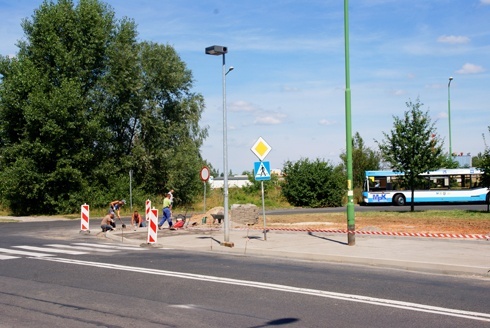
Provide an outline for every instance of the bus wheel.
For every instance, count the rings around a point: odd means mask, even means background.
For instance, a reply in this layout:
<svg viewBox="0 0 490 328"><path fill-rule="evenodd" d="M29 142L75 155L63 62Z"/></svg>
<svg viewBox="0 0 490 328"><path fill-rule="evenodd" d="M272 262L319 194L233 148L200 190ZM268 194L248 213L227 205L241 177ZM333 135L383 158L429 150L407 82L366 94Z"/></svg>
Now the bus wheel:
<svg viewBox="0 0 490 328"><path fill-rule="evenodd" d="M394 204L398 206L404 206L405 204L405 197L403 195L399 194L397 194L393 199Z"/></svg>

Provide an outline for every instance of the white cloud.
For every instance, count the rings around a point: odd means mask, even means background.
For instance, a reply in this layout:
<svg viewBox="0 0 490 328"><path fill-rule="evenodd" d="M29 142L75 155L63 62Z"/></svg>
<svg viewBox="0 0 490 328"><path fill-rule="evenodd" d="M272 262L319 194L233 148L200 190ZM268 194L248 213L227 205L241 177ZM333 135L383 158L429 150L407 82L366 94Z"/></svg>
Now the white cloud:
<svg viewBox="0 0 490 328"><path fill-rule="evenodd" d="M480 0L480 3L484 5L490 5L490 0Z"/></svg>
<svg viewBox="0 0 490 328"><path fill-rule="evenodd" d="M290 86L282 86L282 88L281 88L283 92L299 92L300 90L299 88Z"/></svg>
<svg viewBox="0 0 490 328"><path fill-rule="evenodd" d="M452 35L448 36L446 35L442 35L436 40L441 43L458 44L465 44L470 42L470 38L469 38L465 36L456 36Z"/></svg>
<svg viewBox="0 0 490 328"><path fill-rule="evenodd" d="M230 111L235 112L253 112L258 110L260 108L258 108L254 105L246 101L240 100L239 101L235 101L228 105L227 107Z"/></svg>
<svg viewBox="0 0 490 328"><path fill-rule="evenodd" d="M397 90L391 90L390 89L389 94L396 96L403 96L407 94L408 93L404 90L399 89Z"/></svg>
<svg viewBox="0 0 490 328"><path fill-rule="evenodd" d="M285 118L288 117L284 114L280 113L267 113L269 114L264 113L264 114L259 116L255 119L254 124L263 125L275 125L283 123Z"/></svg>
<svg viewBox="0 0 490 328"><path fill-rule="evenodd" d="M465 63L461 69L456 71L456 73L461 74L475 74L484 72L486 70L481 66L469 63Z"/></svg>
<svg viewBox="0 0 490 328"><path fill-rule="evenodd" d="M427 89L442 89L440 88L444 87L444 85L436 83L437 84L429 84L424 87Z"/></svg>
<svg viewBox="0 0 490 328"><path fill-rule="evenodd" d="M447 119L448 117L448 113L446 112L438 112L436 116L436 119Z"/></svg>
<svg viewBox="0 0 490 328"><path fill-rule="evenodd" d="M323 119L318 122L321 125L327 126L336 124L336 122L335 121L331 121L326 119Z"/></svg>

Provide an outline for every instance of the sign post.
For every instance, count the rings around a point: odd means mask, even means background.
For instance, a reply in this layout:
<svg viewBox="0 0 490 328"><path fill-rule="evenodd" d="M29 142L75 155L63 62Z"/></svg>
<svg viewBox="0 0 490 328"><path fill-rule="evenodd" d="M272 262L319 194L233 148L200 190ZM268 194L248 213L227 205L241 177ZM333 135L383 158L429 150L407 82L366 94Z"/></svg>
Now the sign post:
<svg viewBox="0 0 490 328"><path fill-rule="evenodd" d="M261 136L252 147L251 151L259 158L260 162L254 162L254 175L256 181L261 181L262 207L264 228L263 232L265 242L267 239L267 235L265 209L264 190L263 181L269 180L271 179L270 172L270 162L265 162L263 161L268 154L272 149L265 140Z"/></svg>

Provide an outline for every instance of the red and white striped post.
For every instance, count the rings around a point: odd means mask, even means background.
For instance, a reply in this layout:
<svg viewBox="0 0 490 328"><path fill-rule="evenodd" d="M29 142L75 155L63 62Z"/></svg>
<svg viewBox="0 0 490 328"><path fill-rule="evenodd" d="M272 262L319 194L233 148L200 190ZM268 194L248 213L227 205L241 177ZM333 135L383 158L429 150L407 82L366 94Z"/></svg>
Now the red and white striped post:
<svg viewBox="0 0 490 328"><path fill-rule="evenodd" d="M149 221L150 219L151 201L148 198L146 201L146 204L145 209L146 207L145 217L146 221Z"/></svg>
<svg viewBox="0 0 490 328"><path fill-rule="evenodd" d="M157 223L158 217L158 210L154 208L150 210L148 229L147 243L149 244L156 243L157 241L157 235L158 221Z"/></svg>
<svg viewBox="0 0 490 328"><path fill-rule="evenodd" d="M90 231L89 228L89 205L85 204L83 205L81 205L81 231Z"/></svg>

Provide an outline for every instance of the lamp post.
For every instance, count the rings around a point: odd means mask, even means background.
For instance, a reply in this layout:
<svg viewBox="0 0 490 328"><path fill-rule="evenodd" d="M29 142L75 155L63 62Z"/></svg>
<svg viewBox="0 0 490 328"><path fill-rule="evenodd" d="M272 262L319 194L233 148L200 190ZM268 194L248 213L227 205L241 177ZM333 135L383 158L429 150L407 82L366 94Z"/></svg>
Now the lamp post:
<svg viewBox="0 0 490 328"><path fill-rule="evenodd" d="M225 246L233 246L233 244L229 242L229 229L228 206L228 165L227 142L227 121L226 98L226 75L234 69L231 66L228 71L226 71L225 58L225 54L228 52L227 47L215 45L205 48L205 53L209 55L213 55L218 56L222 55L222 77L223 99L223 153L224 187L224 243L221 243Z"/></svg>
<svg viewBox="0 0 490 328"><path fill-rule="evenodd" d="M347 174L347 211L348 245L353 247L355 244L355 216L353 198L353 171L352 148L352 138L351 115L351 101L350 78L349 55L349 41L348 0L344 0L344 27L345 49L345 72L346 78L345 101L346 131L346 158L347 166L346 164Z"/></svg>
<svg viewBox="0 0 490 328"><path fill-rule="evenodd" d="M452 161L452 148L451 131L451 120L450 101L450 88L451 82L453 79L453 77L449 77L448 88L448 115L449 133L449 157Z"/></svg>

